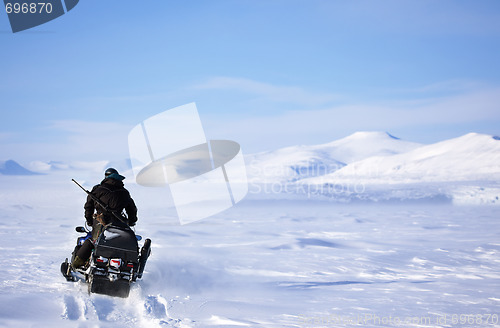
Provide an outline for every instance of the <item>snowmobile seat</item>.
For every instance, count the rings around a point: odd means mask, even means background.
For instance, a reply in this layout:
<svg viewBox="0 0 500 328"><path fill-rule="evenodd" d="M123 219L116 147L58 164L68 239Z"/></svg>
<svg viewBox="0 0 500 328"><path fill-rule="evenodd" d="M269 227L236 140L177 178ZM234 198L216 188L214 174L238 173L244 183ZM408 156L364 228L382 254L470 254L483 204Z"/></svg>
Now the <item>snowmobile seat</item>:
<svg viewBox="0 0 500 328"><path fill-rule="evenodd" d="M139 254L137 239L134 232L130 228L126 228L114 226L109 226L100 235L95 246L95 256L102 256L108 258L120 258L127 262L137 262Z"/></svg>

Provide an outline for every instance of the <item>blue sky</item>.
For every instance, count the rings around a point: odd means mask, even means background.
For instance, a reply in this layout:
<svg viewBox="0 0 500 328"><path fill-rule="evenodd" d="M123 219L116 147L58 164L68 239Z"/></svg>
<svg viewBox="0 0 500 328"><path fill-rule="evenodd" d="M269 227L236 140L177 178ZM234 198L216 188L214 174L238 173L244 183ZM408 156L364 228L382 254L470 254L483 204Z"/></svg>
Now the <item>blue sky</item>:
<svg viewBox="0 0 500 328"><path fill-rule="evenodd" d="M55 20L24 32L11 33L6 12L0 12L0 111L0 160L13 159L26 162L37 160L117 160L127 157L127 134L132 127L152 115L189 102L196 102L208 138L235 140L241 144L245 153L269 150L288 145L325 143L361 130L382 130L407 140L428 143L459 136L469 132L500 134L500 1L352 0L231 0L189 1L155 0L144 2L109 0L83 0L70 12Z"/></svg>

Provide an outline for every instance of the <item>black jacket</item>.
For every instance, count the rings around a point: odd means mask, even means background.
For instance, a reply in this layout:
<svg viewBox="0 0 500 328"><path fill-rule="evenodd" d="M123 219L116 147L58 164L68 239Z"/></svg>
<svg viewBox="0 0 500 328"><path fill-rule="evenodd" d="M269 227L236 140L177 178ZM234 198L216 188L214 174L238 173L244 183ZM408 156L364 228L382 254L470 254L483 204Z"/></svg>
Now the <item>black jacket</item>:
<svg viewBox="0 0 500 328"><path fill-rule="evenodd" d="M107 206L111 210L120 214L124 208L128 217L128 225L134 225L137 220L137 209L135 204L128 191L124 187L123 182L112 178L105 178L100 184L93 187L91 193ZM98 213L103 213L106 221L110 222L114 219L113 215L105 212L103 210L89 195L84 206L85 212L85 218L88 225L92 225L94 210Z"/></svg>

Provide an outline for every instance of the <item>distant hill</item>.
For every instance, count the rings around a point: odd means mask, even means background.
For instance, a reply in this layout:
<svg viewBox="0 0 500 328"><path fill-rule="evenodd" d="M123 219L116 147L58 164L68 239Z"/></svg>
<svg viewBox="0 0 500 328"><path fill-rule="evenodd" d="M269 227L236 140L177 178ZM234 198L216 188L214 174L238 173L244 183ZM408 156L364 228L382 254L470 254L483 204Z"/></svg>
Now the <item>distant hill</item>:
<svg viewBox="0 0 500 328"><path fill-rule="evenodd" d="M500 204L500 137L475 133L470 133L463 136L427 145L402 140L385 132L357 132L344 138L320 145L297 145L266 152L245 155L249 192L252 197L277 198L287 198L316 197L343 202L356 201L396 201L413 200L450 201L463 204ZM47 162L35 161L25 168L13 160L0 161L0 175L34 175L38 174L76 176L83 184L87 181L89 186L102 179L104 170L108 167L114 167L123 175L127 177L126 183L134 183L134 176L129 159L110 161L83 161L69 162L51 161Z"/></svg>
<svg viewBox="0 0 500 328"><path fill-rule="evenodd" d="M246 156L250 195L280 199L284 197L317 197L341 202L362 201L426 201L453 202L459 204L500 204L500 138L492 135L470 133L463 136L427 145L405 141L384 132L358 132L346 137L326 144L309 146L292 146L273 151Z"/></svg>
<svg viewBox="0 0 500 328"><path fill-rule="evenodd" d="M28 167L33 170L39 172L44 172L51 173L55 172L72 171L79 171L100 172L104 172L106 167L107 161L73 161L69 162L57 161L50 161L46 162L42 161L35 161L30 163Z"/></svg>
<svg viewBox="0 0 500 328"><path fill-rule="evenodd" d="M27 169L22 166L13 160L9 160L5 161L0 161L0 174L7 175L38 175L41 173L34 172Z"/></svg>

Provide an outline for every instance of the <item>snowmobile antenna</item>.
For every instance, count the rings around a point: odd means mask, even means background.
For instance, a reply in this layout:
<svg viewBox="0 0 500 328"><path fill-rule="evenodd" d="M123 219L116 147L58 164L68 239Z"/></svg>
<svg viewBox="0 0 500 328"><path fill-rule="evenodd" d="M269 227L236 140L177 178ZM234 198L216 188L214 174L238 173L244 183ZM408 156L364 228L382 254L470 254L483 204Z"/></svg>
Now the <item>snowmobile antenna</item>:
<svg viewBox="0 0 500 328"><path fill-rule="evenodd" d="M105 210L104 211L111 214L121 222L126 224L128 225L124 217L115 211L110 210L108 206L98 199L97 197L87 190L82 186L74 179L71 180L82 189L85 193L101 207Z"/></svg>

